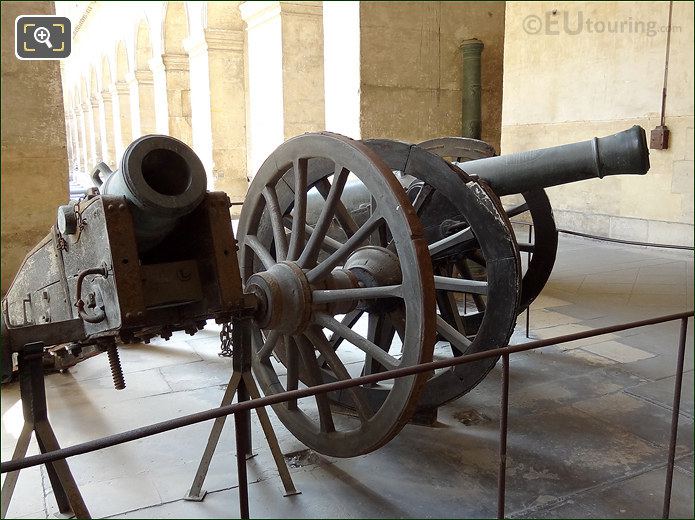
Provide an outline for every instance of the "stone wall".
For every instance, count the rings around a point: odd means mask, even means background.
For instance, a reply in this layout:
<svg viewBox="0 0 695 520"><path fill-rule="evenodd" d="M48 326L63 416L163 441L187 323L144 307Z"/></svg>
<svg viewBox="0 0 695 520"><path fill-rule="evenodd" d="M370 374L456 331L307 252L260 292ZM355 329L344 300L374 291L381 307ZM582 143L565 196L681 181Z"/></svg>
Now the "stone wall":
<svg viewBox="0 0 695 520"><path fill-rule="evenodd" d="M460 46L463 40L474 38L481 40L485 46L482 57L482 138L499 149L501 117L503 55L505 13L504 2L360 2L360 46L361 82L360 125L362 138L381 137L417 142L436 137L461 134L461 102L462 62Z"/></svg>
<svg viewBox="0 0 695 520"><path fill-rule="evenodd" d="M620 2L509 2L506 11L502 151L506 153L572 142L610 134L637 124L649 131L658 125L664 69L669 2L624 3ZM559 226L579 231L617 238L664 243L693 244L693 3L674 2L665 122L672 132L668 150L650 150L651 171L644 177L623 176L589 181L570 186L551 188L549 192Z"/></svg>
<svg viewBox="0 0 695 520"><path fill-rule="evenodd" d="M68 169L65 120L59 61L19 61L14 54L14 26L16 17L23 14L54 14L53 2L2 2L2 107L2 174L1 178L2 204L1 234L2 238L1 268L2 272L2 290L4 294L23 258L36 243L48 233L55 218L57 206L68 201Z"/></svg>

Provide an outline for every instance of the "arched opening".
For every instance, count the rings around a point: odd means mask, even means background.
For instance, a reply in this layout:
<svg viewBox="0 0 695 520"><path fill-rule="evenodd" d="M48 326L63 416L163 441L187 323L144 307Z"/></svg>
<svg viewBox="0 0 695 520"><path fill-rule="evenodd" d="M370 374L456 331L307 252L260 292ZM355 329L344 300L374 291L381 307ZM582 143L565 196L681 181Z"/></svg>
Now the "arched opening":
<svg viewBox="0 0 695 520"><path fill-rule="evenodd" d="M152 57L152 47L149 26L146 19L143 19L138 26L136 37L135 62L134 84L132 85L131 94L137 99L139 111L138 110L141 135L154 133L156 128L155 105L155 97L152 71L150 69L149 63Z"/></svg>
<svg viewBox="0 0 695 520"><path fill-rule="evenodd" d="M188 144L192 144L192 134L189 63L189 58L184 48L183 41L188 35L188 19L184 3L179 1L167 3L163 32L164 38L164 53L162 57L165 73L169 122L169 133Z"/></svg>

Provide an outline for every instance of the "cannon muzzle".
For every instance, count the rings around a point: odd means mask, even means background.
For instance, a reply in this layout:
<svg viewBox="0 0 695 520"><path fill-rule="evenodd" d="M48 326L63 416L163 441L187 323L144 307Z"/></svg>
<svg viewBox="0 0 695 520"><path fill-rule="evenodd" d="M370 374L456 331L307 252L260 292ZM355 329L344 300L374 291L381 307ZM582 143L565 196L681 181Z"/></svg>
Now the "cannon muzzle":
<svg viewBox="0 0 695 520"><path fill-rule="evenodd" d="M125 151L117 170L109 173L108 177L102 183L96 171L93 177L103 195L122 196L128 201L133 216L136 238L140 252L145 251L156 245L171 232L180 218L192 212L202 201L206 192L206 175L203 165L193 150L184 143L172 137L160 135L146 135L132 142Z"/></svg>
<svg viewBox="0 0 695 520"><path fill-rule="evenodd" d="M650 168L645 130L637 125L629 129L609 136L566 145L470 161L458 165L467 173L476 175L489 183L498 196L527 192L534 189L555 186L592 178L602 178L606 176L627 174L644 175Z"/></svg>

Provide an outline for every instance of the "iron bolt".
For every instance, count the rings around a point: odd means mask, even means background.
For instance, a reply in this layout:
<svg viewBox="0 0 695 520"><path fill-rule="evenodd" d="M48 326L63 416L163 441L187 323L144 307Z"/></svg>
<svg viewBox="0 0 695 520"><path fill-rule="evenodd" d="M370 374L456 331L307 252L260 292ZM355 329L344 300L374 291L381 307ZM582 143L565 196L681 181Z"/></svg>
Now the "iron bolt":
<svg viewBox="0 0 695 520"><path fill-rule="evenodd" d="M74 207L71 205L63 205L58 208L57 217L57 226L61 234L70 235L74 234L77 229L77 218Z"/></svg>

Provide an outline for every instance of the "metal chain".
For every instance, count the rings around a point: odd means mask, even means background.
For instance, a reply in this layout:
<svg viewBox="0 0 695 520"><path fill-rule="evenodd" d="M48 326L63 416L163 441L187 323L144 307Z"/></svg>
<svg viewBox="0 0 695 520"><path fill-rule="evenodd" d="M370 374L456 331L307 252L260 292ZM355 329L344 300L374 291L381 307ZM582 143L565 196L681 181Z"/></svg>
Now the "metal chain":
<svg viewBox="0 0 695 520"><path fill-rule="evenodd" d="M218 354L218 356L223 357L232 357L233 348L232 337L232 327L231 322L227 322L223 324L221 332L220 331L221 350Z"/></svg>

